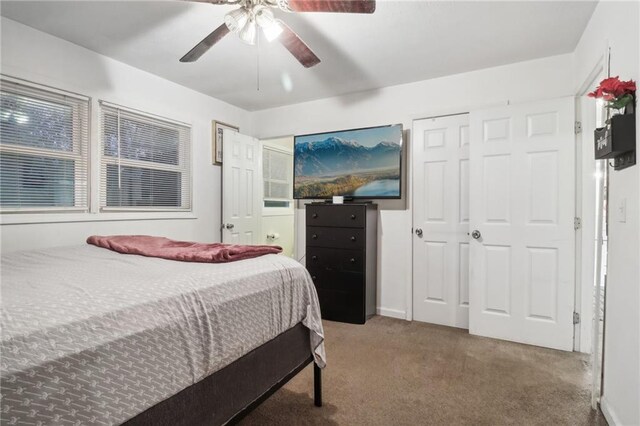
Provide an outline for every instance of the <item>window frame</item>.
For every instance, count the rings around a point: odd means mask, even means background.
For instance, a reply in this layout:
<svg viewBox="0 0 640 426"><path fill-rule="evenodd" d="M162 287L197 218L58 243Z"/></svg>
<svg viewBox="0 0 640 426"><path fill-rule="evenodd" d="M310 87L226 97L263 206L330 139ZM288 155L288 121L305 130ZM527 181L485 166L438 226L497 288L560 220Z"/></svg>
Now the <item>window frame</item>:
<svg viewBox="0 0 640 426"><path fill-rule="evenodd" d="M74 179L74 206L49 206L39 207L31 206L22 208L11 207L7 208L0 206L0 216L2 216L2 223L7 223L6 218L13 216L43 214L47 215L65 213L75 214L82 213L87 213L91 211L91 161L92 157L91 142L92 101L91 97L62 89L36 83L4 74L0 74L0 83L8 83L12 85L7 88L3 86L1 90L21 96L31 96L36 99L52 103L64 104L72 108L72 127L74 127L84 119L86 123L86 133L82 136L82 130L73 132L73 151L66 151L8 144L4 145L0 143L0 153L21 154L44 157L52 159L73 160L76 173L80 178ZM86 111L82 112L79 107L80 103L84 104ZM18 90L12 90L11 86L18 86ZM70 99L59 99L60 95ZM84 174L84 183L81 181ZM83 159L86 166L83 167Z"/></svg>
<svg viewBox="0 0 640 426"><path fill-rule="evenodd" d="M99 110L98 114L99 126L98 144L99 148L98 162L100 171L99 176L98 203L100 213L129 213L136 215L143 213L193 213L193 130L191 124L128 107L102 100L98 100ZM182 145L178 147L179 164L174 165L150 161L126 159L105 155L104 138L104 125L105 109L120 111L161 122L159 127L166 123L166 128L174 130L177 126L186 128L188 133L185 143L188 144L185 156ZM107 206L107 165L119 165L125 167L129 167L163 171L177 172L181 174L181 185L184 186L185 172L189 190L181 193L181 207L151 206Z"/></svg>

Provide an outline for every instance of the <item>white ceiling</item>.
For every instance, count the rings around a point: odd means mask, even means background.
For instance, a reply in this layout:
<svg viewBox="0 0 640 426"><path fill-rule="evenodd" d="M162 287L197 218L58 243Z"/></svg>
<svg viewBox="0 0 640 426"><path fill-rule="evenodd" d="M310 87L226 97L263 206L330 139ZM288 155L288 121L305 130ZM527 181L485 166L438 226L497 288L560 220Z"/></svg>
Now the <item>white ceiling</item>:
<svg viewBox="0 0 640 426"><path fill-rule="evenodd" d="M361 91L570 52L574 49L595 7L595 2L567 1L379 1L374 15L326 14L279 14L307 43L323 61L320 65L306 70L277 42L270 44L263 40L259 47L246 45L230 34L195 63L181 63L177 60L222 22L224 14L233 7L178 1L85 1L2 1L0 13L4 16L248 110L255 110ZM258 59L260 87L257 91Z"/></svg>

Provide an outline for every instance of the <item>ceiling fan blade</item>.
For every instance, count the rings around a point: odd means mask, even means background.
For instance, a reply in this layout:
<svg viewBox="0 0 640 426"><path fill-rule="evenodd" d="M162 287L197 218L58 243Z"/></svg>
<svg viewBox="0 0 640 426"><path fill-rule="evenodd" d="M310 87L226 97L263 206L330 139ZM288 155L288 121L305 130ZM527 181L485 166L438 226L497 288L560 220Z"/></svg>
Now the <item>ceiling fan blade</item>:
<svg viewBox="0 0 640 426"><path fill-rule="evenodd" d="M284 23L280 21L283 31L278 38L280 42L306 69L314 66L321 62L319 58L315 54L293 30Z"/></svg>
<svg viewBox="0 0 640 426"><path fill-rule="evenodd" d="M372 14L376 9L376 0L288 0L288 7L295 12L323 12L346 13L357 13Z"/></svg>
<svg viewBox="0 0 640 426"><path fill-rule="evenodd" d="M180 62L193 62L197 60L213 46L229 33L230 31L224 23L212 32L180 59Z"/></svg>
<svg viewBox="0 0 640 426"><path fill-rule="evenodd" d="M209 3L217 5L233 5L241 3L239 2L241 1L233 0L182 0L185 1L194 2L205 3Z"/></svg>

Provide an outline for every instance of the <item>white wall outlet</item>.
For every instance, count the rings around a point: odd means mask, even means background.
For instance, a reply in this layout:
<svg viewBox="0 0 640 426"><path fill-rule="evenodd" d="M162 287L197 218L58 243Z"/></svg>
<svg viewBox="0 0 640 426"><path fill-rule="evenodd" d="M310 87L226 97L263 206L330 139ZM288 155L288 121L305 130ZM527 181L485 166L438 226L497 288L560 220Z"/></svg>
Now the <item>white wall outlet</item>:
<svg viewBox="0 0 640 426"><path fill-rule="evenodd" d="M620 200L618 204L617 211L617 216L618 222L622 223L626 223L626 217L627 207L626 209L627 203L627 199L625 198L620 199Z"/></svg>

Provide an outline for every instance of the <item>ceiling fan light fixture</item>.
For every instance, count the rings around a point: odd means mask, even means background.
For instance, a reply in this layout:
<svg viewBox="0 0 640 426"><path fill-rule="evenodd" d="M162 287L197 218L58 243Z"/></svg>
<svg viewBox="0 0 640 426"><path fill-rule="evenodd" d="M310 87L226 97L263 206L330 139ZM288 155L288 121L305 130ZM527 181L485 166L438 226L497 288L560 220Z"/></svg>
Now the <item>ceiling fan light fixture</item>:
<svg viewBox="0 0 640 426"><path fill-rule="evenodd" d="M275 20L273 13L270 9L264 6L258 6L253 9L255 15L256 23L261 27L270 26Z"/></svg>
<svg viewBox="0 0 640 426"><path fill-rule="evenodd" d="M254 13L256 22L263 32L268 42L270 42L274 40L282 33L283 29L281 24L279 20L275 19L272 11L268 8L264 6L259 6L254 9Z"/></svg>
<svg viewBox="0 0 640 426"><path fill-rule="evenodd" d="M278 38L283 31L283 26L281 25L279 20L274 20L270 25L261 27L264 35L267 41L270 42Z"/></svg>
<svg viewBox="0 0 640 426"><path fill-rule="evenodd" d="M246 8L242 7L243 8L236 9L226 14L224 18L224 21L229 30L234 33L238 33L240 31L245 28L249 21L250 16L250 12Z"/></svg>
<svg viewBox="0 0 640 426"><path fill-rule="evenodd" d="M241 40L246 43L251 45L255 45L258 35L256 22L250 19L239 32L238 35Z"/></svg>

